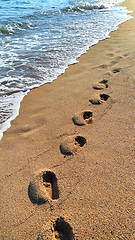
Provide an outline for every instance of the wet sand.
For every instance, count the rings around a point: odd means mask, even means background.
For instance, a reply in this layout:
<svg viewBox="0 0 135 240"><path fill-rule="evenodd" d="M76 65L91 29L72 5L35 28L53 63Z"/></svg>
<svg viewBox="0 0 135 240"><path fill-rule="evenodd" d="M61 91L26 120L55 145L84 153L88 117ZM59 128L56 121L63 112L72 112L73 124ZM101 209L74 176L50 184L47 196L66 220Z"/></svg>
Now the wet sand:
<svg viewBox="0 0 135 240"><path fill-rule="evenodd" d="M122 239L135 239L133 210L134 206L134 148L135 132L134 127L135 99L134 95L135 71L135 20L134 18L118 26L118 30L111 33L110 38L100 42L79 58L79 63L72 65L60 76L53 82L31 91L22 101L19 115L12 123L11 128L6 131L0 143L1 179L1 239L30 239L35 240L40 239ZM135 17L135 5L134 0L130 0L121 4L134 12L130 14Z"/></svg>

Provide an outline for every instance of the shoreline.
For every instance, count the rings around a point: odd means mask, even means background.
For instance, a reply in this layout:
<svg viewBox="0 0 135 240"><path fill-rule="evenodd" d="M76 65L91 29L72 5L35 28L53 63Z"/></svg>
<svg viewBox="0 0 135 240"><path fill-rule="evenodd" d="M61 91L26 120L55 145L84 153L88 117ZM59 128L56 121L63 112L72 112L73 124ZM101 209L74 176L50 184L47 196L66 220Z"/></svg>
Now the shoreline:
<svg viewBox="0 0 135 240"><path fill-rule="evenodd" d="M1 158L1 200L2 204L1 223L1 239L48 239L55 239L59 231L68 239L73 239L73 233L76 239L134 239L133 218L134 197L133 188L134 173L133 169L134 119L133 115L135 106L134 99L134 80L135 30L135 18L120 24L118 30L110 33L110 38L106 39L91 47L86 54L80 56L78 64L69 66L63 74L50 84L46 84L38 88L31 90L21 103L20 114L11 124L11 128L6 131L0 142ZM40 169L44 170L44 180L49 171L55 181L50 185L46 185L45 192L40 192L40 184L37 176ZM135 17L135 11L134 0L129 0L121 4L134 12L130 15ZM37 191L46 200L41 205L37 200ZM89 118L91 112L94 115L88 125ZM58 186L57 190L52 185Z"/></svg>

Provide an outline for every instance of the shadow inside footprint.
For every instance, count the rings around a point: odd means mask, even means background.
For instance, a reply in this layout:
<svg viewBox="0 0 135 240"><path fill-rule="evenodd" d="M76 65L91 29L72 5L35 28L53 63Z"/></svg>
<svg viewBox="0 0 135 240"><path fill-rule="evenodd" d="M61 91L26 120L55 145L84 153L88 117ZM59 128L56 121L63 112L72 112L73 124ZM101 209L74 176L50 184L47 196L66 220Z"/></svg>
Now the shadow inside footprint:
<svg viewBox="0 0 135 240"><path fill-rule="evenodd" d="M46 189L48 192L48 196L52 199L58 199L59 197L59 193L57 183L57 179L54 173L50 171L46 171L46 173L43 173L43 183L46 188Z"/></svg>
<svg viewBox="0 0 135 240"><path fill-rule="evenodd" d="M86 143L86 139L85 138L81 136L77 136L75 139L75 144L77 144L81 147L84 147L82 146Z"/></svg>
<svg viewBox="0 0 135 240"><path fill-rule="evenodd" d="M113 73L116 74L114 73L119 73L121 69L122 68L116 68L112 70Z"/></svg>
<svg viewBox="0 0 135 240"><path fill-rule="evenodd" d="M91 114L93 113L89 111L85 111L83 115L84 120L87 119L91 118L93 114Z"/></svg>
<svg viewBox="0 0 135 240"><path fill-rule="evenodd" d="M102 80L98 83L104 84L106 89L107 87L108 89L108 80Z"/></svg>
<svg viewBox="0 0 135 240"><path fill-rule="evenodd" d="M52 239L63 240L72 240L76 239L74 237L73 231L70 225L65 220L64 222L64 218L60 217L60 219L59 217L53 225L54 233L53 231L53 236L54 238Z"/></svg>
<svg viewBox="0 0 135 240"><path fill-rule="evenodd" d="M86 124L90 124L92 122L92 118L93 114L92 112L88 110L83 110L85 111L78 112L74 115L72 119L75 125L77 125L81 126Z"/></svg>
<svg viewBox="0 0 135 240"><path fill-rule="evenodd" d="M100 96L101 100L106 101L107 101L107 100L109 97L109 95L105 94L100 94Z"/></svg>
<svg viewBox="0 0 135 240"><path fill-rule="evenodd" d="M67 155L71 155L76 153L79 152L86 142L86 139L84 137L80 136L72 135L74 136L70 136L65 139L60 145L60 150L62 154Z"/></svg>
<svg viewBox="0 0 135 240"><path fill-rule="evenodd" d="M109 80L101 80L100 83L106 84L108 81Z"/></svg>
<svg viewBox="0 0 135 240"><path fill-rule="evenodd" d="M29 185L28 192L29 197L32 203L42 204L49 200L49 199L56 200L59 198L59 190L57 184L57 179L55 174L50 170L41 169L35 174L32 180Z"/></svg>

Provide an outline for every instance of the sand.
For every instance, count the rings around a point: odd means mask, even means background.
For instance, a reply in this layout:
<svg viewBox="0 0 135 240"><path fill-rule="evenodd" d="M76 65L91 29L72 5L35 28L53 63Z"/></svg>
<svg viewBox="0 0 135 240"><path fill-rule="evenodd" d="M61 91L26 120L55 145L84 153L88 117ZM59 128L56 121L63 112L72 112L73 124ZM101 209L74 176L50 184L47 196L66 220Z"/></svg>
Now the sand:
<svg viewBox="0 0 135 240"><path fill-rule="evenodd" d="M88 52L80 57L78 63L70 66L66 71L53 82L31 91L22 101L19 115L12 123L11 128L6 131L0 143L1 179L1 239L30 239L34 240L41 239L122 239L135 239L134 230L134 186L134 141L135 137L134 122L135 103L134 99L135 65L135 20L134 18L118 26L118 30L111 33L109 38L90 48ZM130 14L135 17L135 5L134 0L130 0L121 4L134 12Z"/></svg>

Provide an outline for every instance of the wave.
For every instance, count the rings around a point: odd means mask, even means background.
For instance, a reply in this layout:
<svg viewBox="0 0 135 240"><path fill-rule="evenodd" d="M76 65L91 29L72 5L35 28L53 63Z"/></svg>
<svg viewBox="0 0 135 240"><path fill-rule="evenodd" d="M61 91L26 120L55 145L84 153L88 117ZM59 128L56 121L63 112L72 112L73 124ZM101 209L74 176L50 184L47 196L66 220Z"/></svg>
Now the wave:
<svg viewBox="0 0 135 240"><path fill-rule="evenodd" d="M81 12L95 10L99 10L106 9L106 8L103 4L99 6L97 5L95 5L89 4L88 3L86 4L75 6L70 6L63 9L62 8L62 12Z"/></svg>
<svg viewBox="0 0 135 240"><path fill-rule="evenodd" d="M0 26L0 35L13 35L19 33L21 32L19 31L24 31L32 27L30 23L25 22L21 22L15 23L11 22L13 23L10 23L3 25Z"/></svg>
<svg viewBox="0 0 135 240"><path fill-rule="evenodd" d="M60 7L56 6L46 9L44 6L42 10L41 7L40 7L36 9L34 7L30 6L28 7L32 10L29 13L27 12L22 13L22 6L16 6L12 9L18 8L16 7L20 8L20 11L18 11L16 18L17 19L11 19L11 16L10 19L8 14L6 18L7 20L5 21L1 20L0 31L0 35L13 35L19 33L21 32L19 31L24 31L30 28L34 28L37 24L39 27L39 23L38 21L43 20L44 16L49 17L62 13L75 12L86 12L96 10L102 11L105 10L110 9L111 5L107 5L107 2L103 1L101 1L94 3L86 2L82 4L82 1L79 0L78 2L71 1L67 6L62 6L64 5L58 6ZM121 0L116 0L119 1L123 1ZM36 23L37 20L38 23Z"/></svg>

